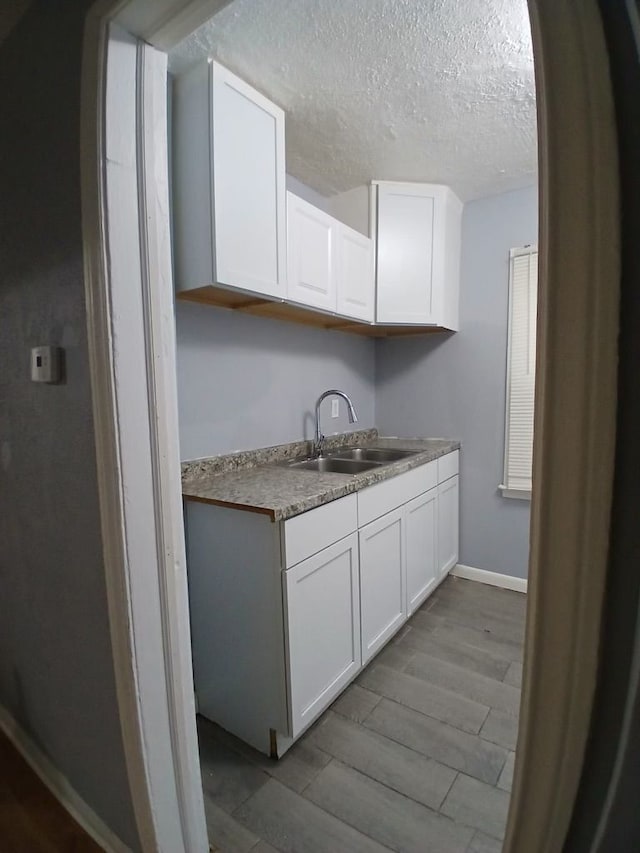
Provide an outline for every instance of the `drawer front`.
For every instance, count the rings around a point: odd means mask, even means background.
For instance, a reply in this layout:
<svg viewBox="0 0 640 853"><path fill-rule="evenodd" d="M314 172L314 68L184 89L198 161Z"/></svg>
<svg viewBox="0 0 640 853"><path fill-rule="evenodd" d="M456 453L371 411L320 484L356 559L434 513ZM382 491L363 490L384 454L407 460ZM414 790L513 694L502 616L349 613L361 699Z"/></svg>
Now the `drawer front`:
<svg viewBox="0 0 640 853"><path fill-rule="evenodd" d="M358 519L360 527L393 510L437 485L437 465L435 460L400 475L369 487L357 493L358 503Z"/></svg>
<svg viewBox="0 0 640 853"><path fill-rule="evenodd" d="M437 479L438 484L441 483L459 473L459 451L456 450L437 459L438 481Z"/></svg>
<svg viewBox="0 0 640 853"><path fill-rule="evenodd" d="M356 494L352 494L326 504L295 517L284 522L285 560L285 567L292 566L357 530L358 523Z"/></svg>

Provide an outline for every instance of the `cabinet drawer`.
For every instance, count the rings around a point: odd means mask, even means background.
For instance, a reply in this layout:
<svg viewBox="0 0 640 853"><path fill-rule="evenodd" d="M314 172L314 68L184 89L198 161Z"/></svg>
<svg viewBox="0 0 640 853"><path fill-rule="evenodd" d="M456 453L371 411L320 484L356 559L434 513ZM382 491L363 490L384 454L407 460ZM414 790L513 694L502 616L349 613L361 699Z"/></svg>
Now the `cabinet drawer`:
<svg viewBox="0 0 640 853"><path fill-rule="evenodd" d="M438 476L437 480L438 484L441 483L459 473L459 451L456 450L437 459L437 466Z"/></svg>
<svg viewBox="0 0 640 853"><path fill-rule="evenodd" d="M292 566L357 530L358 522L356 494L352 494L326 504L295 517L284 522L285 560L285 567Z"/></svg>
<svg viewBox="0 0 640 853"><path fill-rule="evenodd" d="M358 503L358 519L360 527L393 510L437 485L437 466L435 460L403 474L374 485L357 493Z"/></svg>

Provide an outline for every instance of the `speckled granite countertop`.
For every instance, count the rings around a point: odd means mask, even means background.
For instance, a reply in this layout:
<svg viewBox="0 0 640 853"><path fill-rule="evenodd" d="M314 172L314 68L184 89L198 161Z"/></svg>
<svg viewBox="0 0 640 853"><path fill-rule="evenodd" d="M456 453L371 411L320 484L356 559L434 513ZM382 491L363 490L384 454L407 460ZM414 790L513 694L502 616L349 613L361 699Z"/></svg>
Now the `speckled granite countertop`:
<svg viewBox="0 0 640 853"><path fill-rule="evenodd" d="M370 446L418 451L415 455L356 474L322 473L284 467L277 464L282 461L308 457L312 452L312 442L304 441L182 463L182 490L184 499L231 507L267 514L275 521L284 520L316 507L417 467L459 448L461 442L447 439L380 437L375 429L352 432L326 438L326 451L346 446Z"/></svg>

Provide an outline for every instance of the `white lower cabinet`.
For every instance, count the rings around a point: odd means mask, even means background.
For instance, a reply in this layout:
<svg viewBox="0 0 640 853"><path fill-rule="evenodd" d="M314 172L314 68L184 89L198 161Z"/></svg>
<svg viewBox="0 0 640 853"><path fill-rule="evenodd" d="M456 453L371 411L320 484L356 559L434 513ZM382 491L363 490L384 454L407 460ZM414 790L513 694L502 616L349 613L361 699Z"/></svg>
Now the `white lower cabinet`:
<svg viewBox="0 0 640 853"><path fill-rule="evenodd" d="M438 546L438 574L441 579L458 562L459 534L459 479L456 475L438 485L438 532L437 536Z"/></svg>
<svg viewBox="0 0 640 853"><path fill-rule="evenodd" d="M331 702L352 679L361 667L359 579L358 564L358 535L354 533L283 572L284 607L286 652L288 661L291 736L296 737Z"/></svg>
<svg viewBox="0 0 640 853"><path fill-rule="evenodd" d="M404 534L404 509L400 508L368 524L359 531L360 555L360 591L362 634L362 665L366 664L398 629L406 619Z"/></svg>
<svg viewBox="0 0 640 853"><path fill-rule="evenodd" d="M429 595L435 586L439 577L438 569L437 532L437 488L434 488L424 494L419 496L406 505L406 514L405 529L406 534L407 616L411 615Z"/></svg>
<svg viewBox="0 0 640 853"><path fill-rule="evenodd" d="M262 752L279 758L398 630L457 561L458 545L458 451L277 524L266 515L188 501L186 525L194 679L199 711Z"/></svg>

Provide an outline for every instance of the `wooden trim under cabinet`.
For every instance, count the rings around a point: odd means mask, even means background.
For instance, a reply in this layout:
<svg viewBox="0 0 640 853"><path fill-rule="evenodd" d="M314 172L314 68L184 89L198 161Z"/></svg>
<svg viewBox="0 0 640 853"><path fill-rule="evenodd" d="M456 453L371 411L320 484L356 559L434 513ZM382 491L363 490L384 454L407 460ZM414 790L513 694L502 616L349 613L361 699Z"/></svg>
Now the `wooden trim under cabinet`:
<svg viewBox="0 0 640 853"><path fill-rule="evenodd" d="M177 300L195 302L287 322L292 322L324 329L351 333L376 338L450 332L451 330L436 326L377 325L351 320L331 314L271 300L246 292L240 292L213 285L207 285L202 287L181 291L176 294Z"/></svg>

